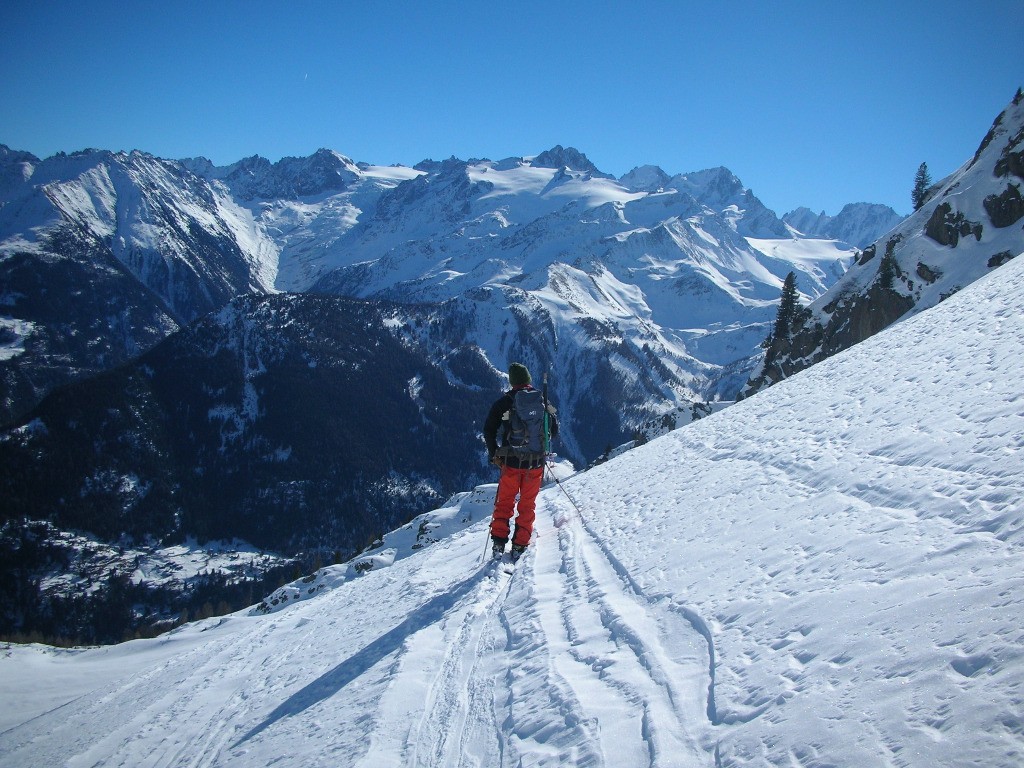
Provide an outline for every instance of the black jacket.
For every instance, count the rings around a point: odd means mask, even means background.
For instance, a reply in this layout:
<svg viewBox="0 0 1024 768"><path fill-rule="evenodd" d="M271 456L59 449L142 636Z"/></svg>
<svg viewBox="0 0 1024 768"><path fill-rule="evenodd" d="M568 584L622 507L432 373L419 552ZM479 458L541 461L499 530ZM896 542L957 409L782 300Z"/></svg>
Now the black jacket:
<svg viewBox="0 0 1024 768"><path fill-rule="evenodd" d="M493 404L486 418L483 429L483 433L488 452L488 459L492 461L499 448L499 430L501 446L505 446L510 429L509 422L505 417L512 409L514 393L520 389L534 389L530 384L524 387L516 387L508 391ZM515 468L534 468L543 466L544 462L543 456L537 460L521 462L517 457L510 456L505 459L506 465ZM548 404L549 426L549 436L553 439L558 433L558 424L554 409Z"/></svg>

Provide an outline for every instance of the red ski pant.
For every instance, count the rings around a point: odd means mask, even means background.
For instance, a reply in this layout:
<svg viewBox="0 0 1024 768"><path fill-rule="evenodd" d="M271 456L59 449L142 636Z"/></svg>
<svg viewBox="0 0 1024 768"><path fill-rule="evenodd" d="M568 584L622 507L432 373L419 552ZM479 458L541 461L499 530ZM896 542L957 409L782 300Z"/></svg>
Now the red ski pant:
<svg viewBox="0 0 1024 768"><path fill-rule="evenodd" d="M518 494L518 515L515 522L515 530L512 543L526 547L530 542L535 518L536 498L542 483L544 468L520 469L505 466L501 471L490 530L493 537L507 540L510 534L511 520L516 509L516 498Z"/></svg>

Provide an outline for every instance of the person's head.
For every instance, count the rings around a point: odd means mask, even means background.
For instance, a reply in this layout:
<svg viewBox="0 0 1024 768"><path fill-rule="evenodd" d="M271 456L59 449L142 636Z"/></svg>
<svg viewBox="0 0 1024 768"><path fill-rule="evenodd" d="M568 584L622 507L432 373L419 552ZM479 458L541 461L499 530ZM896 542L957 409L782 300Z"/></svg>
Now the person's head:
<svg viewBox="0 0 1024 768"><path fill-rule="evenodd" d="M529 385L532 381L530 373L526 366L520 363L512 363L509 367L508 373L510 385L514 387Z"/></svg>

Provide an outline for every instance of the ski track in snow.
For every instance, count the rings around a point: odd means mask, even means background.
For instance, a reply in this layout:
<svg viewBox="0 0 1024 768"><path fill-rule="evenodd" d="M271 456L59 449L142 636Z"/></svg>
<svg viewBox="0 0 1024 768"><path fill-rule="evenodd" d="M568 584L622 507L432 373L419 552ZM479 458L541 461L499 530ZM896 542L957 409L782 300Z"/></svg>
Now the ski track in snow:
<svg viewBox="0 0 1024 768"><path fill-rule="evenodd" d="M463 763L461 757L482 749L484 754L494 754L496 747L491 719L494 681L482 668L484 661L495 646L495 614L509 588L509 575L495 565L484 565L482 569L480 583L467 598L446 614L442 620L426 628L406 641L381 704L367 755L356 765L448 765L475 764L486 765L487 761ZM381 755L391 756L395 762L382 761Z"/></svg>
<svg viewBox="0 0 1024 768"><path fill-rule="evenodd" d="M227 765L452 766L686 766L712 763L707 738L708 652L704 639L668 599L646 597L577 516L556 500L539 506L535 542L513 573L479 562L486 528L479 524L452 538L450 553L443 544L377 574L380 590L349 591L348 584L268 617L232 617L206 623L211 640L101 688L0 735L0 766L121 766L210 768ZM372 602L392 615L393 629L374 637L382 622L359 627L358 617ZM447 581L431 574L430 555L460 561L465 569L448 568ZM282 744L311 744L286 754ZM343 648L330 647L351 632ZM400 576L401 565L419 566Z"/></svg>
<svg viewBox="0 0 1024 768"><path fill-rule="evenodd" d="M705 720L709 670L704 640L667 600L646 600L587 531L579 518L557 506L538 509L538 539L512 576L493 572L442 620L406 640L381 703L365 757L355 765L462 766L628 766L709 764L707 751L690 732Z"/></svg>
<svg viewBox="0 0 1024 768"><path fill-rule="evenodd" d="M702 750L694 733L704 721L704 702L709 685L707 657L703 640L684 619L673 612L671 601L646 597L610 552L593 535L579 515L561 501L552 518L559 548L537 546L538 577L532 583L536 588L527 603L541 630L550 658L549 673L557 688L568 693L565 710L572 713L567 724L582 728L593 748L589 754L571 754L573 765L700 765ZM516 626L530 626L531 622L517 621Z"/></svg>

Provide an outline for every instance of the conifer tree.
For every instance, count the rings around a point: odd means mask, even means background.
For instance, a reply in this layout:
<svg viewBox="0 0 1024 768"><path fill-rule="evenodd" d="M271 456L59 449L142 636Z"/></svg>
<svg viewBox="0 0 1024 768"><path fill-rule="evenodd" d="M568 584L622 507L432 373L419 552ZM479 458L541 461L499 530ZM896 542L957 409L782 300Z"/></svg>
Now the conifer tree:
<svg viewBox="0 0 1024 768"><path fill-rule="evenodd" d="M926 163L922 162L917 171L912 192L912 198L913 206L915 211L920 209L926 200L928 190L931 186L932 182Z"/></svg>
<svg viewBox="0 0 1024 768"><path fill-rule="evenodd" d="M796 274L791 271L784 280L779 307L773 329L761 345L766 351L764 368L765 372L775 361L782 348L781 342L788 342L792 337L794 333L810 316L810 309L799 304L799 296L796 286Z"/></svg>
<svg viewBox="0 0 1024 768"><path fill-rule="evenodd" d="M787 274L782 288L781 299L772 335L776 339L784 339L790 336L799 308L795 273L791 271Z"/></svg>
<svg viewBox="0 0 1024 768"><path fill-rule="evenodd" d="M896 275L900 272L894 257L891 253L886 253L879 265L879 286L885 290L893 290Z"/></svg>

